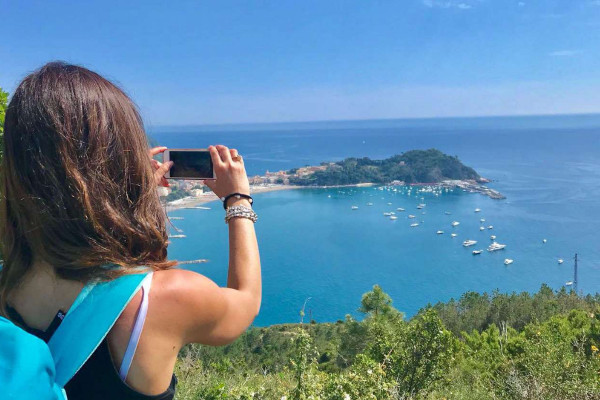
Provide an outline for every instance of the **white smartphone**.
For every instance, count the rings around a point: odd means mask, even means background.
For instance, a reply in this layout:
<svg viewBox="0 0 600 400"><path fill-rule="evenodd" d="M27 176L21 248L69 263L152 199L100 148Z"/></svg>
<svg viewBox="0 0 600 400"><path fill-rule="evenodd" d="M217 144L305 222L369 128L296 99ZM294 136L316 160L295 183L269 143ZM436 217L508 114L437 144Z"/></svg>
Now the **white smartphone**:
<svg viewBox="0 0 600 400"><path fill-rule="evenodd" d="M163 163L173 161L174 164L164 177L172 179L204 180L207 179L215 179L214 170L212 160L208 149L168 149L163 152Z"/></svg>

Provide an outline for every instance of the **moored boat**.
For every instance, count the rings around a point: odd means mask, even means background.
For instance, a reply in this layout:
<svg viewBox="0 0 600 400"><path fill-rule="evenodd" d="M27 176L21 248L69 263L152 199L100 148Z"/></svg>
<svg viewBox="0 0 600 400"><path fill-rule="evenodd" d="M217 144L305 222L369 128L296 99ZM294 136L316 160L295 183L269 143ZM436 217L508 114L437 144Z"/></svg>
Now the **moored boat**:
<svg viewBox="0 0 600 400"><path fill-rule="evenodd" d="M501 250L507 247L505 246L507 245L494 242L489 246L488 246L487 250L490 252Z"/></svg>

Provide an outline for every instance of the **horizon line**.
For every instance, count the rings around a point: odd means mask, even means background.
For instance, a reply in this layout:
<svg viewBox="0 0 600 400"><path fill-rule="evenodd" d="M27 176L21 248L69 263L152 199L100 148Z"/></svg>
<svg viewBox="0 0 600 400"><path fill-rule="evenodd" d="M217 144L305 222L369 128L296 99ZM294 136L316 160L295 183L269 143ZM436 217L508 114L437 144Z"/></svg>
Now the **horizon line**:
<svg viewBox="0 0 600 400"><path fill-rule="evenodd" d="M485 115L446 116L416 117L378 118L352 119L311 120L254 122L234 122L216 123L172 124L147 124L146 128L162 128L166 127L173 128L192 128L201 127L212 128L230 126L277 125L309 124L328 123L384 122L389 121L420 121L443 120L478 119L505 118L524 118L547 117L583 117L600 116L600 110L599 112L575 113L550 113L546 114L542 113L534 114L507 114Z"/></svg>

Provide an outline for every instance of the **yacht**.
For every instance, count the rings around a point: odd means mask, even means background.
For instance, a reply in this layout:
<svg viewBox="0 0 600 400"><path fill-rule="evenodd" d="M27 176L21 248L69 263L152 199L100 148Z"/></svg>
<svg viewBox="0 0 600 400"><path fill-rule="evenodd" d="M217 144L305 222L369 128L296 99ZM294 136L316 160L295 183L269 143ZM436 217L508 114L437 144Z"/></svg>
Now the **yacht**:
<svg viewBox="0 0 600 400"><path fill-rule="evenodd" d="M460 223L458 221L454 221L450 224L454 227L455 227L459 225Z"/></svg>
<svg viewBox="0 0 600 400"><path fill-rule="evenodd" d="M478 242L475 240L466 240L463 242L463 246L466 247L468 247L476 244Z"/></svg>
<svg viewBox="0 0 600 400"><path fill-rule="evenodd" d="M458 236L457 235L456 233L451 233L451 237L453 238Z"/></svg>
<svg viewBox="0 0 600 400"><path fill-rule="evenodd" d="M394 215L390 212L384 212L383 215L388 217Z"/></svg>
<svg viewBox="0 0 600 400"><path fill-rule="evenodd" d="M500 244L496 242L494 242L486 249L490 252L491 252L504 249L507 246L504 244Z"/></svg>
<svg viewBox="0 0 600 400"><path fill-rule="evenodd" d="M374 203L371 202L367 203L367 206L373 206L373 204Z"/></svg>
<svg viewBox="0 0 600 400"><path fill-rule="evenodd" d="M493 229L493 225L490 225L489 224L488 229L492 230L490 229Z"/></svg>
<svg viewBox="0 0 600 400"><path fill-rule="evenodd" d="M558 259L558 264L561 264L565 261L563 259Z"/></svg>
<svg viewBox="0 0 600 400"><path fill-rule="evenodd" d="M355 206L355 205L350 208L353 210L357 210L358 208L358 206Z"/></svg>
<svg viewBox="0 0 600 400"><path fill-rule="evenodd" d="M480 220L481 223L485 222L485 220L486 219L482 218Z"/></svg>
<svg viewBox="0 0 600 400"><path fill-rule="evenodd" d="M480 226L480 231L482 231L486 229L482 226L481 228Z"/></svg>
<svg viewBox="0 0 600 400"><path fill-rule="evenodd" d="M451 215L451 212L447 211L445 211L445 215Z"/></svg>
<svg viewBox="0 0 600 400"><path fill-rule="evenodd" d="M444 231L440 230L439 230L435 233L439 235L444 234Z"/></svg>
<svg viewBox="0 0 600 400"><path fill-rule="evenodd" d="M573 284L573 282L571 281L569 281L565 283L565 286L572 286Z"/></svg>
<svg viewBox="0 0 600 400"><path fill-rule="evenodd" d="M477 213L481 211L481 209L477 208L473 211Z"/></svg>
<svg viewBox="0 0 600 400"><path fill-rule="evenodd" d="M390 202L388 202L387 205L392 205L392 203Z"/></svg>
<svg viewBox="0 0 600 400"><path fill-rule="evenodd" d="M515 261L511 259L509 259L508 258L504 260L504 264L507 265L509 265L513 263Z"/></svg>
<svg viewBox="0 0 600 400"><path fill-rule="evenodd" d="M182 234L176 234L172 235L168 235L169 238L186 238L186 235Z"/></svg>
<svg viewBox="0 0 600 400"><path fill-rule="evenodd" d="M482 253L484 251L482 250L473 250L472 253L474 255L478 255Z"/></svg>
<svg viewBox="0 0 600 400"><path fill-rule="evenodd" d="M397 220L398 217L394 215L391 215L390 218L392 220Z"/></svg>
<svg viewBox="0 0 600 400"><path fill-rule="evenodd" d="M547 239L544 238L542 241L543 243L547 243Z"/></svg>
<svg viewBox="0 0 600 400"><path fill-rule="evenodd" d="M397 208L397 211L405 211L405 209L400 207L401 208Z"/></svg>
<svg viewBox="0 0 600 400"><path fill-rule="evenodd" d="M427 205L423 203L422 203L418 205L417 208L418 209L422 209Z"/></svg>
<svg viewBox="0 0 600 400"><path fill-rule="evenodd" d="M490 238L491 240L495 240L496 239L496 235L491 235Z"/></svg>
<svg viewBox="0 0 600 400"><path fill-rule="evenodd" d="M408 215L408 218L413 219L411 218L415 218L415 216L413 215Z"/></svg>
<svg viewBox="0 0 600 400"><path fill-rule="evenodd" d="M420 226L419 225L419 223L414 223L409 226L414 227Z"/></svg>

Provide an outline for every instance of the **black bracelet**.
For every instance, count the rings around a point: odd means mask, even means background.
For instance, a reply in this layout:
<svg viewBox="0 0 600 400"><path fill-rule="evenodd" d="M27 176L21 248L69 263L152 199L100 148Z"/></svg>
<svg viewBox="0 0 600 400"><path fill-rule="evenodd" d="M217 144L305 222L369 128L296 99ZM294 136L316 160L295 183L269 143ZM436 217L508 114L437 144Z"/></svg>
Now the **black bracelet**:
<svg viewBox="0 0 600 400"><path fill-rule="evenodd" d="M232 193L228 195L221 198L222 202L223 200L223 205L224 209L228 209L226 205L228 200L232 197L234 197L238 199L243 198L247 199L252 207L253 202L253 198L250 196L245 194L239 193L235 192L237 193Z"/></svg>

